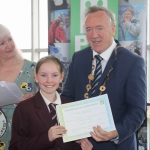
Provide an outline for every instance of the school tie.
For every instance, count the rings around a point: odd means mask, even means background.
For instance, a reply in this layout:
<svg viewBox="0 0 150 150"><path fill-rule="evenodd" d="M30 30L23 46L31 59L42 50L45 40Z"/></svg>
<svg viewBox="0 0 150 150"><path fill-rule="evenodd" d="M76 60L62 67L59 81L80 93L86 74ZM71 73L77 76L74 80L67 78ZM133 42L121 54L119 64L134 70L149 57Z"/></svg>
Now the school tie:
<svg viewBox="0 0 150 150"><path fill-rule="evenodd" d="M95 91L98 87L99 80L102 74L102 69L101 62L103 59L101 56L97 55L95 55L96 61L96 68L94 74L94 80L92 82L92 89L91 96L93 96L95 92Z"/></svg>
<svg viewBox="0 0 150 150"><path fill-rule="evenodd" d="M52 122L54 126L59 124L57 122L56 108L56 104L50 103L49 105L51 118Z"/></svg>

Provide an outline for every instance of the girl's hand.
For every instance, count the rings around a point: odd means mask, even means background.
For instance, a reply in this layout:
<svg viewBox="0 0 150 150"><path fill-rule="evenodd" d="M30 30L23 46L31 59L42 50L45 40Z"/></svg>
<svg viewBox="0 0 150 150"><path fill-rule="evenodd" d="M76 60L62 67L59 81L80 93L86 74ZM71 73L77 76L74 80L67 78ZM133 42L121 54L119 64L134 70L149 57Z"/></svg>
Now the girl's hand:
<svg viewBox="0 0 150 150"><path fill-rule="evenodd" d="M91 142L86 138L85 139L81 139L80 142L82 150L92 150L93 148L93 146Z"/></svg>
<svg viewBox="0 0 150 150"><path fill-rule="evenodd" d="M63 137L62 136L62 134L64 134L68 131L62 126L55 126L51 127L48 131L48 135L49 141L53 141L57 138Z"/></svg>

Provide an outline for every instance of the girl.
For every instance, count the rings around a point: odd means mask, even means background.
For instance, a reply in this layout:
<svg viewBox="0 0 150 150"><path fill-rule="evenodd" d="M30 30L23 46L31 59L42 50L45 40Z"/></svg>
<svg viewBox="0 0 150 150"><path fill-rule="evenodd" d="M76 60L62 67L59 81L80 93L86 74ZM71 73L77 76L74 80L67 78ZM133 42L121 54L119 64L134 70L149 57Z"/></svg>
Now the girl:
<svg viewBox="0 0 150 150"><path fill-rule="evenodd" d="M58 43L66 43L67 39L66 41L66 37L64 29L64 22L61 20L59 23L59 27L58 25L55 31L55 40L56 38L55 42Z"/></svg>
<svg viewBox="0 0 150 150"><path fill-rule="evenodd" d="M62 138L62 134L66 134L66 129L62 126L54 125L58 122L54 122L51 116L51 112L53 112L52 108L49 108L49 105L60 104L69 102L67 99L61 98L57 91L56 91L63 79L64 75L62 65L60 61L56 57L52 56L46 56L38 61L36 67L35 80L39 85L40 89L35 96L29 99L18 104L15 110L13 118L12 129L12 136L10 144L9 150L50 150L48 149L55 150L91 150L93 146L87 139L80 140L80 145L74 142L63 143Z"/></svg>

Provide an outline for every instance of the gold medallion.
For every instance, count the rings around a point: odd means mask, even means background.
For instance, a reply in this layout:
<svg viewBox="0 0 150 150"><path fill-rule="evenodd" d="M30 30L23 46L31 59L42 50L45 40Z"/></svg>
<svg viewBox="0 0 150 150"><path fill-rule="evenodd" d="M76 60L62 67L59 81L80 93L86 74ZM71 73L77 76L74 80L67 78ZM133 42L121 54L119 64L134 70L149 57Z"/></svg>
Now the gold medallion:
<svg viewBox="0 0 150 150"><path fill-rule="evenodd" d="M92 69L91 67L92 71L91 69L91 74L88 75L89 82L86 86L86 90L88 91L84 94L84 96L86 99L90 97L89 96L88 93L91 88L92 88L91 81L94 80L94 76L93 73L94 75L94 70L96 67L94 63L94 61L92 61ZM111 72L113 69L113 67L111 67L107 74L107 76L105 78L102 87L101 85L99 89L100 91L100 95L102 95L102 93L106 90L106 86L105 86L107 81L109 80L109 76ZM114 50L116 58L117 61L117 49L123 46L117 46ZM97 58L93 58L93 60L95 59Z"/></svg>
<svg viewBox="0 0 150 150"><path fill-rule="evenodd" d="M87 92L88 91L91 89L91 85L90 84L86 85Z"/></svg>
<svg viewBox="0 0 150 150"><path fill-rule="evenodd" d="M84 96L86 98L88 98L88 93L85 93Z"/></svg>
<svg viewBox="0 0 150 150"><path fill-rule="evenodd" d="M88 77L89 80L93 80L94 79L94 75L90 74Z"/></svg>
<svg viewBox="0 0 150 150"><path fill-rule="evenodd" d="M105 91L106 89L106 87L104 86L100 86L100 91Z"/></svg>
<svg viewBox="0 0 150 150"><path fill-rule="evenodd" d="M5 143L4 142L0 142L0 150L4 150L5 146Z"/></svg>

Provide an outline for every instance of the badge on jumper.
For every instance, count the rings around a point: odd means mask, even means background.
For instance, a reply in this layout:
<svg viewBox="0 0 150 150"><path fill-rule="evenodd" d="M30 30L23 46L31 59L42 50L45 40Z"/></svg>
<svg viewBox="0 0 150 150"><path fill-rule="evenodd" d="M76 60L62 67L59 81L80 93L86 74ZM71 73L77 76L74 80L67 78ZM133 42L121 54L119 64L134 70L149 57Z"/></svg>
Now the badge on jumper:
<svg viewBox="0 0 150 150"><path fill-rule="evenodd" d="M3 112L0 110L0 138L3 136L7 128L7 120ZM1 141L0 142L0 150L4 150L5 146L5 143Z"/></svg>
<svg viewBox="0 0 150 150"><path fill-rule="evenodd" d="M5 116L3 112L0 110L0 138L3 136L6 130L7 126L7 121Z"/></svg>

